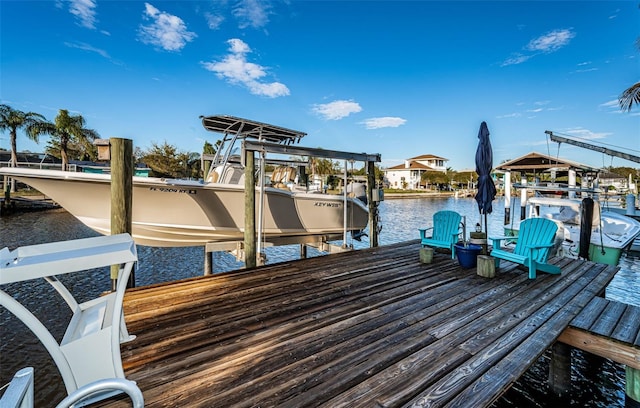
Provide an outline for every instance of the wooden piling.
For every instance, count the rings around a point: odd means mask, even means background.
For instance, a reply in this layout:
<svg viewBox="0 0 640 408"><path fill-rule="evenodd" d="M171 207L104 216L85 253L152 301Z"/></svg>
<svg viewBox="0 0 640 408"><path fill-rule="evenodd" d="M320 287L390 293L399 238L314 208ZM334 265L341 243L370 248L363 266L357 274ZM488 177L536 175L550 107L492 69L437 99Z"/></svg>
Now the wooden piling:
<svg viewBox="0 0 640 408"><path fill-rule="evenodd" d="M367 192L369 215L369 235L370 247L378 247L378 224L377 226L378 219L377 215L378 207L377 209L378 202L376 196L376 201L374 201L372 192L375 185L375 162L371 161L367 161Z"/></svg>
<svg viewBox="0 0 640 408"><path fill-rule="evenodd" d="M569 395L571 388L571 347L565 343L559 342L555 342L552 347L552 353L548 376L549 387L553 394L561 398L565 398Z"/></svg>
<svg viewBox="0 0 640 408"><path fill-rule="evenodd" d="M625 372L626 377L625 392L625 404L626 408L640 408L640 370L627 366L626 365Z"/></svg>
<svg viewBox="0 0 640 408"><path fill-rule="evenodd" d="M212 256L213 258L213 253L207 251L207 247L205 245L204 250L204 275L211 275L213 272L213 261Z"/></svg>
<svg viewBox="0 0 640 408"><path fill-rule="evenodd" d="M132 179L133 173L133 145L132 140L119 138L110 138L111 182L111 235L123 233L132 233L132 195L133 183ZM116 283L119 265L112 265L111 270L112 292L116 287ZM135 287L135 278L132 270L129 280L128 287Z"/></svg>
<svg viewBox="0 0 640 408"><path fill-rule="evenodd" d="M244 255L246 268L252 268L257 266L255 211L256 207L255 198L255 162L254 151L246 149L245 152L245 205L244 228Z"/></svg>
<svg viewBox="0 0 640 408"><path fill-rule="evenodd" d="M0 208L0 214L5 213L9 214L9 210L11 202L11 194L10 180L8 176L4 176L4 200L2 204L2 208Z"/></svg>

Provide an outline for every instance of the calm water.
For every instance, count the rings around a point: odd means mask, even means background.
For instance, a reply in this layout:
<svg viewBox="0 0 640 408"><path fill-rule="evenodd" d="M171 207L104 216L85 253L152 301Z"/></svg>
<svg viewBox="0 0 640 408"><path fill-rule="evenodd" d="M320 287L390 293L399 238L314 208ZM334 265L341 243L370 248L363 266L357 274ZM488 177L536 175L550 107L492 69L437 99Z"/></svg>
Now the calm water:
<svg viewBox="0 0 640 408"><path fill-rule="evenodd" d="M549 357L546 353L505 396L494 405L498 408L513 407L624 407L624 367L607 360L594 361L579 351L574 351L572 378L572 400L561 404L547 395L547 377ZM36 407L55 406L66 394L62 381L52 360L34 335L17 318L0 307L0 385L8 382L15 372L26 366L35 366L36 380ZM380 204L380 216L382 227L379 242L383 245L417 238L417 228L426 226L434 212L444 209L453 209L466 216L467 224L473 226L480 221L475 201L470 198L418 198L414 199L388 199ZM63 210L45 211L0 218L0 247L14 247L56 241L88 237L97 235ZM138 250L139 262L136 272L136 285L140 286L201 275L204 261L203 249L199 248L153 248L139 246ZM3 288L31 310L50 330L56 339L60 340L71 314L67 306L43 279L22 284L7 285ZM607 298L640 306L640 263L637 258L623 255L620 271L607 289ZM81 302L93 298L110 287L108 270L97 270L89 273L60 277ZM267 264L299 257L299 246L267 248ZM501 235L504 215L503 201L495 200L493 214L489 215L489 235ZM214 253L214 267L216 272L232 270L242 267L230 254ZM357 248L369 247L365 237L362 242L350 242ZM322 255L310 247L308 256Z"/></svg>

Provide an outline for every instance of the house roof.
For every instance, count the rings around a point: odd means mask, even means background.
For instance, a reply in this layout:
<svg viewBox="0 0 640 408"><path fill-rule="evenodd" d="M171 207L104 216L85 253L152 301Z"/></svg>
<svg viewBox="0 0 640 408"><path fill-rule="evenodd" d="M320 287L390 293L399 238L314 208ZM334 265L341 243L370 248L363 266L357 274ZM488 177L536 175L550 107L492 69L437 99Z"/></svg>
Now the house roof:
<svg viewBox="0 0 640 408"><path fill-rule="evenodd" d="M584 172L598 172L599 170L587 165L561 158L549 156L538 152L530 152L528 154L501 164L495 167L496 170L508 171L533 172L545 172L554 169L562 171L577 170Z"/></svg>
<svg viewBox="0 0 640 408"><path fill-rule="evenodd" d="M434 159L438 159L446 161L448 161L448 159L430 154L425 154L423 155L418 156L408 159L409 160L421 160Z"/></svg>
<svg viewBox="0 0 640 408"><path fill-rule="evenodd" d="M406 167L405 164L401 164L391 167L387 168L387 170L422 170L433 171L437 171L437 170L429 166L427 166L417 162L409 162L409 167Z"/></svg>

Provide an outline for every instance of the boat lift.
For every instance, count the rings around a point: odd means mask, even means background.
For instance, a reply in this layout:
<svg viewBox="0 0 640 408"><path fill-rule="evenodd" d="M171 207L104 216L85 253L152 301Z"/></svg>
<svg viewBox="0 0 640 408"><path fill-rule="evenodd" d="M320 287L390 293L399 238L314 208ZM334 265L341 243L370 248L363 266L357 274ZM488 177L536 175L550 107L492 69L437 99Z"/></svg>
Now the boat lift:
<svg viewBox="0 0 640 408"><path fill-rule="evenodd" d="M233 251L237 258L245 261L246 267L255 267L262 258L262 252L265 246L271 246L297 244L301 244L301 257L306 255L305 246L313 246L324 252L339 252L350 249L347 244L347 223L348 216L347 212L346 169L348 162L361 161L367 163L367 203L369 211L370 246L378 246L378 232L377 204L382 198L381 190L373 188L375 183L375 163L381 161L381 154L357 153L279 144L278 143L244 140L242 144L241 162L245 167L246 210L245 215L245 238L243 242L235 241L208 243L205 248L205 274L211 273L212 266L210 262L209 252L218 251ZM265 154L276 154L327 158L345 161L345 188L343 192L344 212L344 226L342 234L302 235L294 236L264 237L261 228L263 217L263 206L265 186ZM259 153L260 167L260 181L255 182L255 152ZM255 192L257 184L259 188L259 200L256 213ZM343 239L342 246L333 245L328 242Z"/></svg>
<svg viewBox="0 0 640 408"><path fill-rule="evenodd" d="M552 131L548 130L544 132L549 135L551 141L556 142L560 144L565 143L573 145L587 149L597 151L608 155L625 159L631 161L635 162L640 163L640 156L631 155L627 153L614 150L604 147L591 144L576 140L554 135Z"/></svg>

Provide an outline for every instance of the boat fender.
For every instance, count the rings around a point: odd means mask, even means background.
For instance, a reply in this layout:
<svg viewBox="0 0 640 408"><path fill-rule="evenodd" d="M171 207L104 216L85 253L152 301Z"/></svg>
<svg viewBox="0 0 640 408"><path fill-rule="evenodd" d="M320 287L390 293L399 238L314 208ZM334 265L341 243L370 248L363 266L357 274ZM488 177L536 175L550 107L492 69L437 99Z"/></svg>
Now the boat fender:
<svg viewBox="0 0 640 408"><path fill-rule="evenodd" d="M582 200L581 210L580 225L579 252L578 257L589 260L589 248L591 240L591 236L593 223L594 201L593 199L587 197Z"/></svg>

